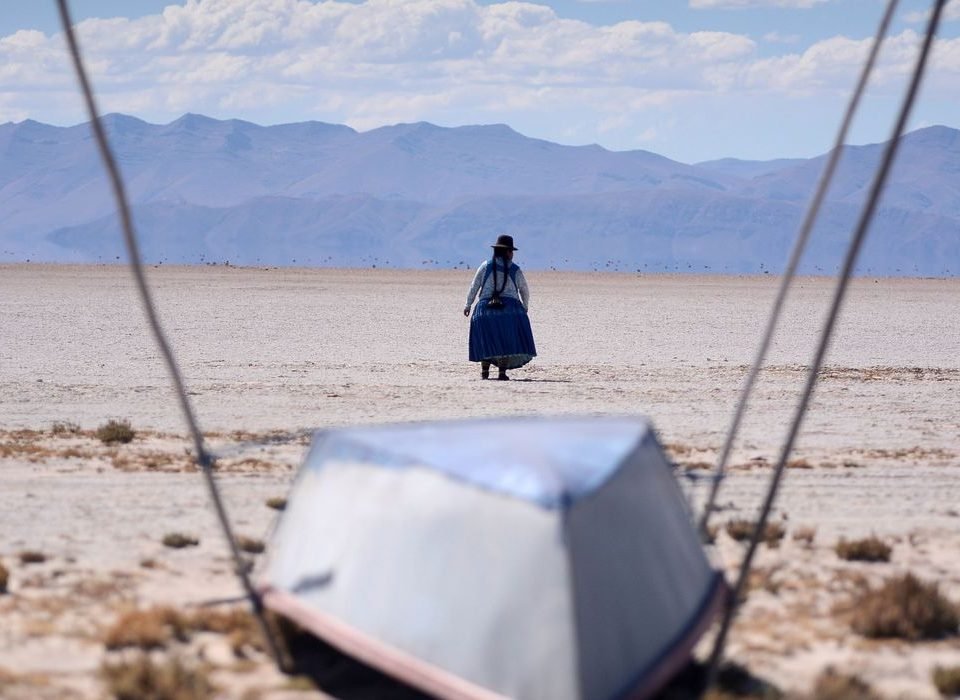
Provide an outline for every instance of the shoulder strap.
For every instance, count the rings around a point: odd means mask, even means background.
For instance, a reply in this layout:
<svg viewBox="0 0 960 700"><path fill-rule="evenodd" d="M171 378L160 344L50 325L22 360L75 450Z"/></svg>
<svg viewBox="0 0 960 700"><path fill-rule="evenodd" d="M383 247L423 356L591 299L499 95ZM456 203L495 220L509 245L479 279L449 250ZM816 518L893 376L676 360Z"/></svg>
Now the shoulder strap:
<svg viewBox="0 0 960 700"><path fill-rule="evenodd" d="M492 266L495 265L495 261L487 261L485 272L483 278L481 282L480 289L482 290L484 286L492 271Z"/></svg>

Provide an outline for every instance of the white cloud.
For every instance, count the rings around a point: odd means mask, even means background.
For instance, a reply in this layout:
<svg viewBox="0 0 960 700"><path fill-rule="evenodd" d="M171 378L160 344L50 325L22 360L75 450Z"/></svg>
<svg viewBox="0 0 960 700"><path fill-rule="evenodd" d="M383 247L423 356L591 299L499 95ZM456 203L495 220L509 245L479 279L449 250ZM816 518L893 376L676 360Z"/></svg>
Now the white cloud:
<svg viewBox="0 0 960 700"><path fill-rule="evenodd" d="M190 111L267 123L313 119L342 122L361 129L401 121L427 120L443 124L507 122L518 128L535 123L549 125L535 134L553 139L566 130L584 140L598 140L605 134L623 134L632 145L661 134L675 107L711 109L718 97L757 96L838 95L851 88L870 42L838 36L784 55L762 58L750 37L726 32L681 32L664 22L625 21L603 27L560 17L549 7L521 1L482 5L472 0L367 0L363 3L293 0L188 0L159 14L135 19L86 20L79 24L79 35L104 111L125 111L153 121L169 120ZM62 37L22 31L0 39L0 120L32 117L61 124L84 120ZM913 31L888 39L873 89L891 90L908 70L920 38ZM960 39L938 41L929 86L948 96L960 77ZM763 38L768 44L790 38L777 35Z"/></svg>
<svg viewBox="0 0 960 700"><path fill-rule="evenodd" d="M801 53L757 60L744 67L744 72L738 76L744 86L757 89L774 89L791 95L807 95L822 91L831 92L844 92L850 89L866 58L872 39L855 40L844 37L835 37L818 42ZM872 89L876 91L900 90L903 79L911 70L922 38L914 31L907 30L885 40L871 79ZM959 39L937 39L932 56L927 82L946 88L960 79L960 67L958 63Z"/></svg>
<svg viewBox="0 0 960 700"><path fill-rule="evenodd" d="M952 21L960 19L960 0L950 0L945 7L942 16L942 21ZM927 21L931 15L931 10L919 11L909 12L904 15L904 20L909 23L922 23Z"/></svg>
<svg viewBox="0 0 960 700"><path fill-rule="evenodd" d="M799 34L783 34L775 31L764 34L762 38L765 42L773 44L796 44L800 42L801 38Z"/></svg>
<svg viewBox="0 0 960 700"><path fill-rule="evenodd" d="M696 9L736 9L766 7L791 8L810 8L831 0L689 0L689 7Z"/></svg>

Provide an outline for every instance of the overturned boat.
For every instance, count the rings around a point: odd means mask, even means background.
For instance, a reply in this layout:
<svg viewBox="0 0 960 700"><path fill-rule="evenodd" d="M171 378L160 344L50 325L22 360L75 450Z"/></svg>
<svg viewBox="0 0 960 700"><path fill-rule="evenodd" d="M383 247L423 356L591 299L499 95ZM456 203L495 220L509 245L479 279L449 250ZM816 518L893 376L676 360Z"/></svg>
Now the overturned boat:
<svg viewBox="0 0 960 700"><path fill-rule="evenodd" d="M726 585L707 560L676 479L648 421L632 418L536 418L530 417L348 428L317 433L274 535L262 588L264 604L346 655L427 694L443 698L523 698L564 699L650 697L689 660L689 652L725 599Z"/></svg>

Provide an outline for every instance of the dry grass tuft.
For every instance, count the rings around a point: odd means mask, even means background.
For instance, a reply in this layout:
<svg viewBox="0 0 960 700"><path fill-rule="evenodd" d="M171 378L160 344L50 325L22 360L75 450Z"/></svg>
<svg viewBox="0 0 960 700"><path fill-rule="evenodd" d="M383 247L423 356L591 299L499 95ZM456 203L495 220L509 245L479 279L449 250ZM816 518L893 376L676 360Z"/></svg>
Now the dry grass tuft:
<svg viewBox="0 0 960 700"><path fill-rule="evenodd" d="M931 675L933 684L941 695L948 698L960 696L960 666L944 667L938 666L933 669Z"/></svg>
<svg viewBox="0 0 960 700"><path fill-rule="evenodd" d="M23 550L18 555L19 561L23 564L28 564L43 563L47 561L47 557L44 553L34 550Z"/></svg>
<svg viewBox="0 0 960 700"><path fill-rule="evenodd" d="M165 546L176 549L180 549L199 545L199 539L191 535L180 533L169 533L163 536L162 542Z"/></svg>
<svg viewBox="0 0 960 700"><path fill-rule="evenodd" d="M34 689L47 688L51 685L49 676L45 673L33 672L22 673L14 672L0 666L0 692L7 690L11 691L10 697L31 697L16 693L17 685L21 691L26 687ZM4 693L1 697L8 697ZM44 697L49 697L49 695L44 695Z"/></svg>
<svg viewBox="0 0 960 700"><path fill-rule="evenodd" d="M263 541L243 535L237 535L235 539L237 547L243 552L253 554L262 554L265 550L265 545Z"/></svg>
<svg viewBox="0 0 960 700"><path fill-rule="evenodd" d="M833 667L828 667L817 677L810 695L811 700L879 700L879 697L868 684L856 676L839 673Z"/></svg>
<svg viewBox="0 0 960 700"><path fill-rule="evenodd" d="M783 583L782 577L779 576L784 567L783 563L766 568L760 567L755 567L750 573L748 580L748 590L757 590L761 589L773 595L778 595Z"/></svg>
<svg viewBox="0 0 960 700"><path fill-rule="evenodd" d="M183 641L187 640L187 629L181 614L171 607L159 606L143 610L132 610L122 614L110 628L103 634L103 643L106 649L113 650L128 648L136 648L147 650L164 648L173 640Z"/></svg>
<svg viewBox="0 0 960 700"><path fill-rule="evenodd" d="M121 471L161 471L171 473L177 473L190 470L193 463L183 457L174 453L155 450L148 450L130 454L123 454L115 453L110 455L112 467Z"/></svg>
<svg viewBox="0 0 960 700"><path fill-rule="evenodd" d="M282 511L286 509L287 503L287 499L282 497L271 497L266 500L265 505L270 508L275 510Z"/></svg>
<svg viewBox="0 0 960 700"><path fill-rule="evenodd" d="M103 444L125 443L129 443L135 438L135 432L132 428L130 422L126 420L119 420L111 419L96 429L95 435Z"/></svg>
<svg viewBox="0 0 960 700"><path fill-rule="evenodd" d="M726 523L725 528L730 537L739 542L746 542L751 538L756 527L755 522L745 519L734 519ZM762 541L770 547L777 547L785 534L785 529L783 525L775 521L771 521L766 524L762 537Z"/></svg>
<svg viewBox="0 0 960 700"><path fill-rule="evenodd" d="M874 535L858 540L848 540L841 538L834 548L840 558L849 561L880 562L889 562L892 548Z"/></svg>
<svg viewBox="0 0 960 700"><path fill-rule="evenodd" d="M900 638L912 641L942 638L957 635L959 620L957 607L941 594L936 583L925 583L909 573L903 576L888 579L880 589L864 591L854 603L851 624L854 631L868 638Z"/></svg>
<svg viewBox="0 0 960 700"><path fill-rule="evenodd" d="M0 563L0 594L4 594L8 592L9 572L3 565L4 564Z"/></svg>
<svg viewBox="0 0 960 700"><path fill-rule="evenodd" d="M807 548L812 547L816 537L817 530L815 527L803 526L804 527L799 527L794 530L792 536L793 541L800 543Z"/></svg>
<svg viewBox="0 0 960 700"><path fill-rule="evenodd" d="M215 688L204 668L186 666L177 656L154 661L147 653L142 653L132 659L125 659L115 663L104 662L101 668L101 674L110 696L119 700L205 700L214 696Z"/></svg>
<svg viewBox="0 0 960 700"><path fill-rule="evenodd" d="M312 678L306 675L288 676L283 688L296 691L317 691L318 687Z"/></svg>
<svg viewBox="0 0 960 700"><path fill-rule="evenodd" d="M805 458L797 458L787 462L785 466L789 469L807 469L805 470L813 469L813 465Z"/></svg>

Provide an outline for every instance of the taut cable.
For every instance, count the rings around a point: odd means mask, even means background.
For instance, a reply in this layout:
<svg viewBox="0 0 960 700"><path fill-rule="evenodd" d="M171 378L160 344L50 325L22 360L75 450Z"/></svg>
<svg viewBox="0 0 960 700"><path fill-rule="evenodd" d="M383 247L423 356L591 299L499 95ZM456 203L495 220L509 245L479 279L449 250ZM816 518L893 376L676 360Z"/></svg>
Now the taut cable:
<svg viewBox="0 0 960 700"><path fill-rule="evenodd" d="M857 110L891 20L899 0L889 0L858 82L849 102L826 165L821 175L816 191L809 205L784 271L765 331L753 363L744 382L726 438L717 463L707 499L701 516L700 529L702 539L707 542L709 521L713 511L721 482L725 476L730 454L734 444L756 380L760 372L781 315L783 305L801 259L839 162L850 126Z"/></svg>
<svg viewBox="0 0 960 700"><path fill-rule="evenodd" d="M724 614L707 669L706 692L716 679L726 639L742 598L755 554L773 506L786 463L792 450L815 386L855 264L897 152L924 73L946 0L934 0L933 7L918 57L891 136L885 147L880 163L844 259L827 317L821 332L817 349L807 374L806 382L778 460L758 519L741 566L732 599Z"/></svg>
<svg viewBox="0 0 960 700"><path fill-rule="evenodd" d="M231 552L236 573L258 621L270 652L278 666L283 665L279 648L266 620L262 601L251 583L246 566L233 535L227 514L213 475L214 459L207 450L186 391L179 367L161 326L145 277L138 243L134 229L123 181L102 125L92 88L86 72L66 0L57 0L61 21L100 155L106 169L116 203L127 250L143 308L155 340L161 352L178 397L181 409L193 440L196 460L204 477L221 526Z"/></svg>

